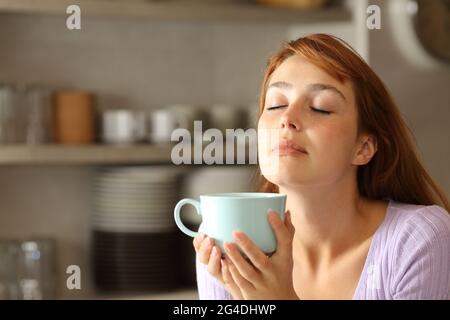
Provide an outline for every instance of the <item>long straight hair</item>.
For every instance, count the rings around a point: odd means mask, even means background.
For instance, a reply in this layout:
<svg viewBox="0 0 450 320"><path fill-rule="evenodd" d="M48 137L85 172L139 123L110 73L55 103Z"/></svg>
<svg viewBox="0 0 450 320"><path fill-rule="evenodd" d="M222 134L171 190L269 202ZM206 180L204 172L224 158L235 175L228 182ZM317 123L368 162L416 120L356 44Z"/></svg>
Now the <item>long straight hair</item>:
<svg viewBox="0 0 450 320"><path fill-rule="evenodd" d="M358 134L365 133L375 136L377 143L377 151L368 164L359 166L357 170L357 182L360 195L369 199L382 199L387 198L401 202L423 205L439 205L450 212L450 203L444 192L427 172L419 156L414 135L404 120L393 98L381 80L363 59L343 40L327 34L313 34L283 44L282 48L269 59L261 87L259 103L259 117L264 109L266 92L270 77L280 64L290 56L299 55L311 63L325 71L340 82L347 80L352 82L358 113ZM279 192L278 186L271 183L258 173L259 178L257 189L261 192Z"/></svg>

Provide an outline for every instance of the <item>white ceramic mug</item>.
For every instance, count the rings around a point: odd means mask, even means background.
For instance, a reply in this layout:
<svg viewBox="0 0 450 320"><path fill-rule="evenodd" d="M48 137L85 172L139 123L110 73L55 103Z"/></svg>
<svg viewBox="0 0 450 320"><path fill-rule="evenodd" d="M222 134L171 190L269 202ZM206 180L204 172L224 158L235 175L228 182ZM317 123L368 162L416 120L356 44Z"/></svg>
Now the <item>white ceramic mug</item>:
<svg viewBox="0 0 450 320"><path fill-rule="evenodd" d="M121 109L115 110L107 110L102 113L102 141L106 143L133 143L141 141L145 138L147 132L146 123L146 116L144 112L135 110Z"/></svg>
<svg viewBox="0 0 450 320"><path fill-rule="evenodd" d="M152 111L150 118L150 127L151 127L149 140L153 143L169 143L171 140L171 136L174 129L181 128L189 128L190 123L188 119L182 114L178 113L173 110L167 109L160 109L158 110Z"/></svg>

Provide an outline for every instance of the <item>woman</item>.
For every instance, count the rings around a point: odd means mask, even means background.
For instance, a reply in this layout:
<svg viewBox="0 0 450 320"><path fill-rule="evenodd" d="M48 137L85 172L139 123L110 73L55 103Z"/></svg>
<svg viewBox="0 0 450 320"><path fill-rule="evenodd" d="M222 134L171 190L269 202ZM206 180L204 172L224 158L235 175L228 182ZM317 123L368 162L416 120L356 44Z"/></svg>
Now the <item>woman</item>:
<svg viewBox="0 0 450 320"><path fill-rule="evenodd" d="M314 34L288 43L269 60L261 90L258 130L278 130L279 138L276 147L260 154L260 168L263 176L259 190L263 192L279 192L287 195L286 218L283 222L276 214L270 213L268 217L278 240L277 250L270 258L256 248L245 234L234 232L234 242L225 244L226 259L222 259L220 250L209 237L199 236L193 240L197 256L197 277L200 299L450 299L450 204L444 193L431 178L420 161L409 130L392 98L382 82L364 61L343 40L324 34ZM278 170L272 175L261 163L271 163L265 160L278 160ZM250 259L244 259L238 251L238 245Z"/></svg>

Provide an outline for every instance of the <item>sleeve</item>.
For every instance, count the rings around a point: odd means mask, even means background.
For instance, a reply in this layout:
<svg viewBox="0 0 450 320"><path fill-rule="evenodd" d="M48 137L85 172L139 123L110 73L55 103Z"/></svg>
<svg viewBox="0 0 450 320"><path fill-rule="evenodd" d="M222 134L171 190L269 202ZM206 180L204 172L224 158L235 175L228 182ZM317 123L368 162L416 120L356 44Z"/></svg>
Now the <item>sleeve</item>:
<svg viewBox="0 0 450 320"><path fill-rule="evenodd" d="M394 270L390 289L393 298L405 300L415 299L440 300L450 300L450 215L442 207L436 206L428 206L408 219L400 232L396 244L396 257L393 263Z"/></svg>
<svg viewBox="0 0 450 320"><path fill-rule="evenodd" d="M232 297L220 282L211 275L207 270L207 266L196 259L196 272L199 300L232 300Z"/></svg>

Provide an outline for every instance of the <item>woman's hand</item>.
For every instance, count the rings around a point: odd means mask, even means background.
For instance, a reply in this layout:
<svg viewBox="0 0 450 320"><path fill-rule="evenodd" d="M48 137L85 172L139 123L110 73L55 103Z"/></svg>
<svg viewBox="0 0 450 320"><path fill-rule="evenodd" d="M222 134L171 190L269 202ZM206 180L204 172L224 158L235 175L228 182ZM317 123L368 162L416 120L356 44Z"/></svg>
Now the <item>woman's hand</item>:
<svg viewBox="0 0 450 320"><path fill-rule="evenodd" d="M194 238L193 243L198 259L202 263L206 265L208 272L226 287L225 283L222 276L221 264L222 254L221 249L217 246L214 245L214 240L208 237L207 238L204 234L200 234ZM243 299L242 295L237 294L232 297L235 299ZM226 289L230 292L229 288Z"/></svg>
<svg viewBox="0 0 450 320"><path fill-rule="evenodd" d="M292 247L292 242L294 234L294 226L292 225L290 211L286 212L285 222L282 221L277 213L272 211L268 217L277 239L277 251L270 257L266 256L243 232L234 232L233 235L236 241L239 246L249 259L250 263L243 257L234 243L227 243L224 245L227 256L225 260L222 260L222 266L221 270L222 274L221 281L230 292L234 299L268 299L272 300L281 299L298 299L293 286L292 272L293 270ZM218 272L217 263L217 259L214 263L215 268L215 272Z"/></svg>

